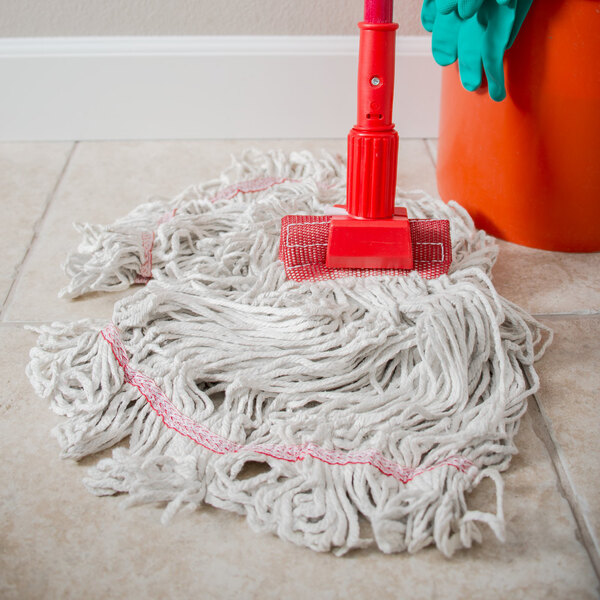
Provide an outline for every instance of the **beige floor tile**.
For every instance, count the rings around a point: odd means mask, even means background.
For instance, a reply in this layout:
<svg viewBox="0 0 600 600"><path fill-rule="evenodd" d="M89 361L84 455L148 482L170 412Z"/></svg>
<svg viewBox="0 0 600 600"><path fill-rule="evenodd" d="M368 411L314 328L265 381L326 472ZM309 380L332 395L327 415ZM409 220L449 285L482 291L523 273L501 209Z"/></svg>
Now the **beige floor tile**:
<svg viewBox="0 0 600 600"><path fill-rule="evenodd" d="M432 157L434 164L437 164L438 142L438 138L430 138L426 140L427 145Z"/></svg>
<svg viewBox="0 0 600 600"><path fill-rule="evenodd" d="M4 302L16 273L16 269L23 259L32 239L36 222L40 219L49 196L57 182L72 147L72 143L2 143L0 147L0 205L2 209L2 218L0 222L0 308Z"/></svg>
<svg viewBox="0 0 600 600"><path fill-rule="evenodd" d="M405 190L418 189L422 189L434 197L438 197L435 169L428 151L425 140L419 139L412 140L400 140L399 155L398 186Z"/></svg>
<svg viewBox="0 0 600 600"><path fill-rule="evenodd" d="M265 149L280 148L286 151L307 149L316 152L322 148L334 153L345 153L346 140L268 140L252 141L237 140L231 141L165 142L103 142L79 144L47 216L44 226L25 266L6 317L10 320L35 321L84 318L110 318L115 300L131 292L89 295L85 300L71 301L57 299L58 292L67 282L60 268L68 252L77 246L78 236L71 226L72 222L110 223L153 196L171 197L193 183L215 177L230 164L230 156L250 147ZM423 188L434 193L434 171L423 140L403 140L400 147L399 182L405 189Z"/></svg>
<svg viewBox="0 0 600 600"><path fill-rule="evenodd" d="M543 388L538 395L538 400L550 424L551 433L557 445L559 457L574 488L574 497L589 528L597 559L600 566L600 365L600 317L562 319L554 318L544 320L555 332L554 343L538 366Z"/></svg>
<svg viewBox="0 0 600 600"><path fill-rule="evenodd" d="M483 544L447 560L432 548L416 554L386 556L374 551L360 551L339 559L290 545L273 536L254 534L240 516L206 507L191 514L178 515L170 526L159 525L160 507L148 506L120 511L120 498L90 496L81 483L86 465L59 460L57 445L48 432L58 419L48 411L45 402L35 397L22 371L35 336L12 326L0 327L0 344L8 358L0 364L0 481L0 597L8 599L121 598L257 598L264 599L297 598L332 599L341 598L484 599L596 599L597 582L584 549L578 541L575 524L565 499L561 496L545 447L534 433L531 415L526 414L517 441L520 450L506 476L505 507L507 522L507 543L501 545L488 531ZM488 510L495 504L491 488L480 488L471 497L472 506Z"/></svg>
<svg viewBox="0 0 600 600"><path fill-rule="evenodd" d="M600 253L581 254L552 252L534 249L499 240L500 254L493 272L494 283L499 293L532 313L537 314L583 311L600 311Z"/></svg>
<svg viewBox="0 0 600 600"><path fill-rule="evenodd" d="M68 282L60 267L69 252L76 248L79 238L72 226L72 222L110 223L152 197L173 197L191 184L218 176L230 164L231 154L237 154L250 147L317 150L323 148L337 153L344 147L341 140L321 140L317 142L271 141L236 141L162 142L113 142L79 143L60 188L49 210L45 224L27 262L7 314L8 320L41 321L58 319L97 318L110 318L114 302L132 291L112 294L91 294L84 299L72 301L58 299L58 291Z"/></svg>

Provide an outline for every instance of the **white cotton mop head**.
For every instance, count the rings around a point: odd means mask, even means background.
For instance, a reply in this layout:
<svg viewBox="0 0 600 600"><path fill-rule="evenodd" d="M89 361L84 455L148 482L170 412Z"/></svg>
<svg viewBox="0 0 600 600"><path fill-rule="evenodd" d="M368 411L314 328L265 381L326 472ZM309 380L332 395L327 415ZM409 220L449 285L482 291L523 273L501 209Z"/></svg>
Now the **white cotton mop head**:
<svg viewBox="0 0 600 600"><path fill-rule="evenodd" d="M193 508L205 503L246 515L250 526L312 549L342 553L374 543L382 552L415 551L434 543L446 556L481 539L477 522L484 522L503 538L502 476L516 450L513 440L528 397L538 389L534 365L550 339L549 332L522 310L498 295L489 278L497 250L490 238L475 230L464 210L418 193L397 193L412 218L448 219L451 228L453 263L447 275L429 280L414 272L406 276L345 277L317 282L288 281L278 255L281 218L288 214L321 215L345 197L345 167L339 159L325 155L248 152L218 179L192 187L171 201L143 205L110 227L82 225L83 243L65 267L72 279L63 296L124 289L139 280L148 284L116 304L112 323L99 327L88 321L42 327L27 370L33 386L65 420L55 431L65 457L80 459L128 440L91 468L84 483L96 495L127 493L131 502L167 502L165 519L184 507ZM466 496L487 476L497 484L497 504L490 513L469 510Z"/></svg>

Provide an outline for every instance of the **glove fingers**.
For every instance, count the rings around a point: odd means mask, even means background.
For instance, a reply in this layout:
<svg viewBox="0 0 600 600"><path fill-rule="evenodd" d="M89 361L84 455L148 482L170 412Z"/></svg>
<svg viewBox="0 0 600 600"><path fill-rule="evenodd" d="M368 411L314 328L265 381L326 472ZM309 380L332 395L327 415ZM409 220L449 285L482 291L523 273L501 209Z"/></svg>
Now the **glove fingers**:
<svg viewBox="0 0 600 600"><path fill-rule="evenodd" d="M505 99L506 95L506 91L504 78L503 61L499 62L496 60L491 61L484 58L483 63L484 69L487 77L489 96L495 101L499 102Z"/></svg>
<svg viewBox="0 0 600 600"><path fill-rule="evenodd" d="M442 66L450 65L458 59L460 75L463 86L468 90L473 91L480 87L482 79L482 68L486 73L490 97L498 102L506 97L503 57L506 50L513 42L534 0L424 0L421 17L424 28L432 33L432 51L436 62Z"/></svg>
<svg viewBox="0 0 600 600"><path fill-rule="evenodd" d="M481 7L483 0L458 0L458 10L459 16L463 19L469 19L478 12Z"/></svg>
<svg viewBox="0 0 600 600"><path fill-rule="evenodd" d="M463 87L469 91L474 91L480 87L482 80L482 69L481 48L485 31L484 27L479 22L477 17L472 17L464 23L460 30L458 41L458 56L460 77Z"/></svg>
<svg viewBox="0 0 600 600"><path fill-rule="evenodd" d="M427 31L432 32L434 27L435 20L437 12L436 5L436 0L424 0L424 1L421 13L421 21L423 26Z"/></svg>
<svg viewBox="0 0 600 600"><path fill-rule="evenodd" d="M432 49L434 58L439 65L446 66L455 62L458 56L458 35L462 21L455 12L447 14L438 14L433 31L432 42Z"/></svg>
<svg viewBox="0 0 600 600"><path fill-rule="evenodd" d="M515 20L515 10L516 0L511 0L507 5L487 4L488 9L482 14L482 21L487 22L482 47L482 56L483 64L487 77L490 97L494 100L499 101L503 100L506 95L504 80L503 58Z"/></svg>
<svg viewBox="0 0 600 600"><path fill-rule="evenodd" d="M442 14L447 14L452 12L456 9L458 0L436 0L437 11Z"/></svg>

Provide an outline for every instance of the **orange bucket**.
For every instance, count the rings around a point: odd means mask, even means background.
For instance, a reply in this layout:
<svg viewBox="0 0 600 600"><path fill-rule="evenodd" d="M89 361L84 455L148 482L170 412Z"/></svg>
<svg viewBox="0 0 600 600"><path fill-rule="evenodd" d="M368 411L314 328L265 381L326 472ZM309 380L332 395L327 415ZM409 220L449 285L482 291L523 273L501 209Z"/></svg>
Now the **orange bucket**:
<svg viewBox="0 0 600 600"><path fill-rule="evenodd" d="M456 64L443 69L441 115L437 173L439 193L445 201L456 200L470 212L477 226L502 239L541 249L576 252L600 251L600 3L596 0L535 0L513 47L506 52L505 63L507 98L499 103L491 101L484 86L475 93L465 91L461 85Z"/></svg>

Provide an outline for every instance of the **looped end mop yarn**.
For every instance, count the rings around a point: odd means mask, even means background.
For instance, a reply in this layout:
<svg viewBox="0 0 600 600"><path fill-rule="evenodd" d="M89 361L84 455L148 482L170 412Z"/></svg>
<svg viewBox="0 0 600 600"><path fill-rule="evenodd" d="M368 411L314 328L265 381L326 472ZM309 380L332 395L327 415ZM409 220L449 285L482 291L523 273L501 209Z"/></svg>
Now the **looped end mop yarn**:
<svg viewBox="0 0 600 600"><path fill-rule="evenodd" d="M90 292L124 289L139 281L148 283L115 305L112 323L74 322L41 327L27 370L34 388L64 420L55 431L64 457L77 460L115 446L111 457L98 460L84 482L95 495L126 493L130 503L166 502L165 521L182 508L195 508L204 503L245 515L251 527L318 551L344 552L374 544L383 552L415 551L434 543L446 556L481 539L478 522L488 524L499 538L503 537L502 478L516 449L514 439L528 397L539 388L534 364L549 342L551 333L524 311L496 294L489 276L497 251L491 238L475 230L469 216L456 204L446 205L419 192L396 194L413 219L448 219L451 232L453 261L448 273L432 280L418 273L301 281L289 280L278 257L281 220L286 214L321 215L345 195L345 167L341 160L329 155L246 152L218 179L191 187L173 200L146 203L111 226L79 225L84 240L65 265L71 280L62 296L75 297ZM468 509L468 495L485 477L495 482L497 501L490 513Z"/></svg>

